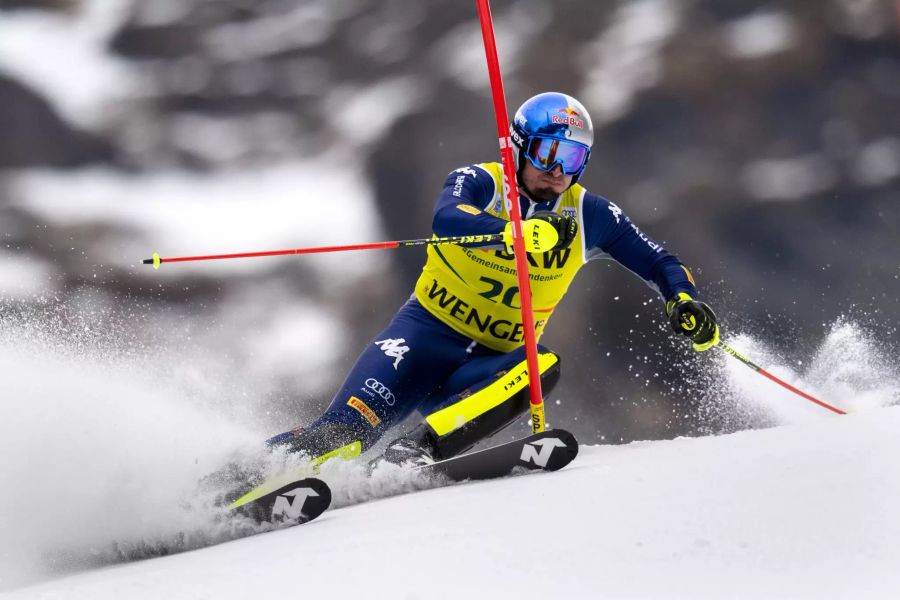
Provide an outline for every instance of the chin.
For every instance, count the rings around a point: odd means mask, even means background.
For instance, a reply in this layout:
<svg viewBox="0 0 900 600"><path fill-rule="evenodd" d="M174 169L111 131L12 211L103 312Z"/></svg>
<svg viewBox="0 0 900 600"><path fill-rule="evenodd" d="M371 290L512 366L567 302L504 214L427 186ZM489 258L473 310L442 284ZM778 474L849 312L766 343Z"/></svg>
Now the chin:
<svg viewBox="0 0 900 600"><path fill-rule="evenodd" d="M533 194L533 199L538 200L545 201L554 200L562 194L564 190L558 192L551 188L540 188L535 190Z"/></svg>

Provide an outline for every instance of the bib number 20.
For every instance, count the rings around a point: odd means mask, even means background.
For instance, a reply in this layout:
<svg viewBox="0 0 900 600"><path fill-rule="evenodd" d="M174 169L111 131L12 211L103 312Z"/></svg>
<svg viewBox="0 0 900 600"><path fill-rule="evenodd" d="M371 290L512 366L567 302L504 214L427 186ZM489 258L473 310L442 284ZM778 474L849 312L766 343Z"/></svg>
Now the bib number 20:
<svg viewBox="0 0 900 600"><path fill-rule="evenodd" d="M481 277L480 280L490 286L490 290L478 294L494 302L498 302L510 308L516 309L520 309L520 305L513 304L519 293L519 286L514 286L505 288L502 282L486 277Z"/></svg>

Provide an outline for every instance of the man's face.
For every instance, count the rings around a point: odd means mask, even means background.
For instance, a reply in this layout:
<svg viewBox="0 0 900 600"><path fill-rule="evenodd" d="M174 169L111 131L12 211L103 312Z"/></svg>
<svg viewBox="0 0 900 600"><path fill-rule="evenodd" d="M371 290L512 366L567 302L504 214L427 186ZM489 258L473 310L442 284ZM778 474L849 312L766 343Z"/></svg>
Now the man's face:
<svg viewBox="0 0 900 600"><path fill-rule="evenodd" d="M549 171L543 171L535 167L526 158L522 176L522 180L526 188L525 192L532 200L541 201L555 200L571 185L573 176L564 174L560 165L556 165Z"/></svg>

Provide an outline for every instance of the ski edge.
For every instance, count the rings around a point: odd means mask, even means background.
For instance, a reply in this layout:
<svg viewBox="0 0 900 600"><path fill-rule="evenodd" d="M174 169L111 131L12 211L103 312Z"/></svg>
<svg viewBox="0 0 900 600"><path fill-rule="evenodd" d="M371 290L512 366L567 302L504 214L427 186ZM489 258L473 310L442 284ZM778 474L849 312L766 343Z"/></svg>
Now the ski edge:
<svg viewBox="0 0 900 600"><path fill-rule="evenodd" d="M515 440L427 465L416 467L416 471L432 476L444 476L455 482L501 478L514 474L518 467L530 472L537 471L556 471L566 466L576 458L578 453L578 442L574 435L563 429L552 429ZM500 465L488 468L485 463L499 455L504 455ZM554 440L559 443L541 443L543 440Z"/></svg>

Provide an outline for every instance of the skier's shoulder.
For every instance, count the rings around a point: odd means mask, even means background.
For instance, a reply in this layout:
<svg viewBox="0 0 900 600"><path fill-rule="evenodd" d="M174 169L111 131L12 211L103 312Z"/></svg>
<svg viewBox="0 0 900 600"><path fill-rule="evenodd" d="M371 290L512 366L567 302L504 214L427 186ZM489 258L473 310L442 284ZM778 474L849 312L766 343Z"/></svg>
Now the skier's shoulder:
<svg viewBox="0 0 900 600"><path fill-rule="evenodd" d="M477 181L485 183L489 182L493 183L495 177L502 177L502 168L499 163L475 163L459 167L447 174L447 183L454 183L458 180L467 178L471 178L472 181Z"/></svg>
<svg viewBox="0 0 900 600"><path fill-rule="evenodd" d="M493 197L497 184L497 179L502 176L502 168L498 169L499 163L477 163L457 168L449 173L445 181L445 186L455 198L472 202L478 204Z"/></svg>
<svg viewBox="0 0 900 600"><path fill-rule="evenodd" d="M605 229L612 228L619 226L626 226L630 224L630 220L616 203L602 196L589 192L585 188L582 201L582 208L584 216L585 227L597 227Z"/></svg>

